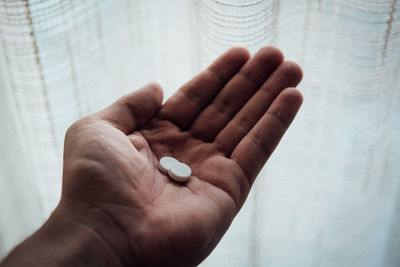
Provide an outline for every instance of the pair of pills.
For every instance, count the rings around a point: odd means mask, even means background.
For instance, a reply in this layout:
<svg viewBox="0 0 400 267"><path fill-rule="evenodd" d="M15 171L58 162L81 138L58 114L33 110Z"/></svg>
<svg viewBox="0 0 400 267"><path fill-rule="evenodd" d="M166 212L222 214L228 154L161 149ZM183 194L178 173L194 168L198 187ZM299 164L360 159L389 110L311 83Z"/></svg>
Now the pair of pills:
<svg viewBox="0 0 400 267"><path fill-rule="evenodd" d="M191 175L191 170L189 166L179 161L172 157L162 157L159 162L159 167L162 172L169 175L172 179L178 182L184 182L188 181Z"/></svg>

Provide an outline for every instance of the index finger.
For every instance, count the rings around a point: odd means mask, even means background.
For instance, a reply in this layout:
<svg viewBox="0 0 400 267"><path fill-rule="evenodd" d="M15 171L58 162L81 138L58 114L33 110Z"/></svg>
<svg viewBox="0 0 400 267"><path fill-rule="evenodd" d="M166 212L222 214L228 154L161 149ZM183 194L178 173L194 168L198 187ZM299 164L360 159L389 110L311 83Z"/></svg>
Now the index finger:
<svg viewBox="0 0 400 267"><path fill-rule="evenodd" d="M235 47L230 49L213 62L209 67L180 88L174 95L169 98L160 110L158 115L163 119L170 120L182 129L187 129L200 112L209 104L229 80L239 71L242 66L249 58L249 53L245 48L239 47Z"/></svg>

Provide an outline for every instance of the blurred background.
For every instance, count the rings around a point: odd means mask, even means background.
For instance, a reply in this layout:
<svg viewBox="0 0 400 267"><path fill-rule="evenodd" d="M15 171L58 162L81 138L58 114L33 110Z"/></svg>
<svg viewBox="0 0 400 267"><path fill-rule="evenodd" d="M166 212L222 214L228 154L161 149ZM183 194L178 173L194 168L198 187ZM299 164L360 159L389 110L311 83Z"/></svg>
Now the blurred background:
<svg viewBox="0 0 400 267"><path fill-rule="evenodd" d="M0 0L0 259L44 222L58 202L61 190L63 140L66 129L74 121L109 104L117 98L151 81L158 81L164 89L166 98L228 48L237 45L245 46L253 53L264 45L278 46L288 59L298 62L304 70L304 79L299 88L304 96L304 103L295 121L260 175L246 203L219 245L201 266L400 266L400 0L131 0Z"/></svg>

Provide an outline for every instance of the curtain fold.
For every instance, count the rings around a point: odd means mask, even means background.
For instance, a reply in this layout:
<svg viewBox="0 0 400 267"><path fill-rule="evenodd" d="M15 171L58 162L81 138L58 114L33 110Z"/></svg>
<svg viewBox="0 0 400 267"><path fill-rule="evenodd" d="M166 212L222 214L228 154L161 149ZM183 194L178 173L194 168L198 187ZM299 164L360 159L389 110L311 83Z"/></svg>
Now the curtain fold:
<svg viewBox="0 0 400 267"><path fill-rule="evenodd" d="M305 77L299 88L304 96L304 103L295 121L259 176L244 206L216 250L203 262L204 266L400 266L400 112L400 1L396 0L190 0L157 1L153 0L46 0L14 1L0 0L0 120L3 126L0 135L0 206L2 214L0 221L0 257L5 255L16 243L28 235L44 221L58 202L61 185L63 139L67 127L74 121L109 104L115 99L151 81L158 81L164 89L165 98L169 97L178 87L209 64L216 56L235 45L245 46L253 53L264 45L275 45L284 52L286 59L301 63Z"/></svg>

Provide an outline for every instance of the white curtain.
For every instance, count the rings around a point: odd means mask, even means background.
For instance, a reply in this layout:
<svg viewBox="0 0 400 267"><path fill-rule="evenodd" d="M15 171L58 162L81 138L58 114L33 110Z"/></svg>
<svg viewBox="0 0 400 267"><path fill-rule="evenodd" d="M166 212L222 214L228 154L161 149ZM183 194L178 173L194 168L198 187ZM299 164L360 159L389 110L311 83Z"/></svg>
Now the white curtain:
<svg viewBox="0 0 400 267"><path fill-rule="evenodd" d="M201 266L400 266L400 0L390 0L153 0L0 0L0 258L38 227L45 220L57 203L60 196L63 140L66 128L76 119L110 104L116 98L153 80L157 81L164 87L166 99L183 83L205 67L219 54L234 45L246 46L252 53L264 45L274 45L283 50L287 59L297 61L303 67L304 79L299 87L306 99L295 121L260 175L247 202L217 248Z"/></svg>

